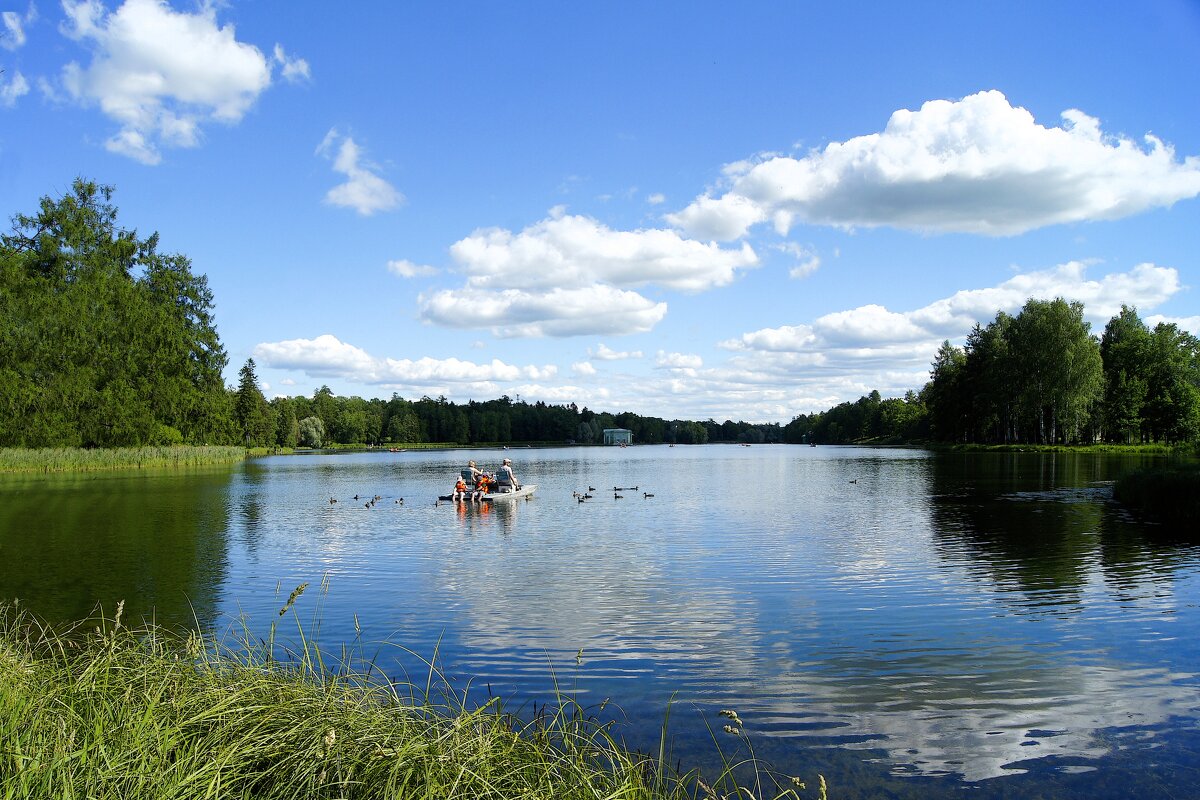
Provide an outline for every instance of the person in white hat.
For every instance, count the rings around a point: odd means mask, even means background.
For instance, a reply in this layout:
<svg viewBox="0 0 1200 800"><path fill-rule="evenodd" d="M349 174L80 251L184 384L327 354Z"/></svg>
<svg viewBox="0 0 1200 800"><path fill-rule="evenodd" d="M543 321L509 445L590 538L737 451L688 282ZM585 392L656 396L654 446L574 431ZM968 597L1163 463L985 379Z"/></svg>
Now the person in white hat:
<svg viewBox="0 0 1200 800"><path fill-rule="evenodd" d="M501 466L497 472L497 487L500 491L505 492L517 490L520 486L513 472L511 459L504 458Z"/></svg>

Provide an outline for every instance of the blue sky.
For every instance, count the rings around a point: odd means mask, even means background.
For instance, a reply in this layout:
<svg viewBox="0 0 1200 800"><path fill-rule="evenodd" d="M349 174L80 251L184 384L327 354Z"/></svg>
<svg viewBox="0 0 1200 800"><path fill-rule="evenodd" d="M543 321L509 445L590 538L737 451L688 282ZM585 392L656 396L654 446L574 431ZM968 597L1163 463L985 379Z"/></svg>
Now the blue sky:
<svg viewBox="0 0 1200 800"><path fill-rule="evenodd" d="M11 6L0 32L0 212L31 212L42 195L63 193L77 175L115 186L123 225L161 234L161 250L186 254L215 292L218 329L230 356L227 380L252 356L267 394L308 394L324 383L340 394L487 400L503 395L674 418L782 421L878 390L886 397L921 388L937 345L1034 297L1081 299L1097 333L1123 302L1200 335L1200 4L1187 0L1141 3L578 3L214 3L65 1Z"/></svg>

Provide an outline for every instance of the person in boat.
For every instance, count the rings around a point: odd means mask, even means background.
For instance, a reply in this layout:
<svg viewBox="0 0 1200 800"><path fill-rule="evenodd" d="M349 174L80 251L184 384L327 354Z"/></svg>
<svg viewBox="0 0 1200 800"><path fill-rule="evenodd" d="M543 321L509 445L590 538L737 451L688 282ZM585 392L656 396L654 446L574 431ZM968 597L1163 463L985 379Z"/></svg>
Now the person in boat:
<svg viewBox="0 0 1200 800"><path fill-rule="evenodd" d="M478 485L480 477L486 475L482 471L478 469L476 462L473 460L469 460L467 465L461 472L462 479L468 488L478 489Z"/></svg>
<svg viewBox="0 0 1200 800"><path fill-rule="evenodd" d="M513 492L521 487L513 472L511 459L505 458L496 474L496 490L500 492Z"/></svg>
<svg viewBox="0 0 1200 800"><path fill-rule="evenodd" d="M452 500L457 501L465 500L467 495L467 486L462 476L460 475L456 482L452 496Z"/></svg>
<svg viewBox="0 0 1200 800"><path fill-rule="evenodd" d="M489 490L491 479L486 473L480 472L476 483L474 491L471 496L472 501L479 501Z"/></svg>

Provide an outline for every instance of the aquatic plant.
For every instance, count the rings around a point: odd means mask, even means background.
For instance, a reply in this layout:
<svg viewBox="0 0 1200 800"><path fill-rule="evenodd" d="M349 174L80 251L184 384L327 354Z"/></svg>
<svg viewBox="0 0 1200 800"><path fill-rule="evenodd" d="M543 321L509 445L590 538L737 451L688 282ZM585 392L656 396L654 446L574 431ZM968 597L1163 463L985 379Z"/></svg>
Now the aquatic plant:
<svg viewBox="0 0 1200 800"><path fill-rule="evenodd" d="M127 469L189 467L233 463L246 458L246 449L235 446L146 446L127 448L50 448L32 449L6 448L0 449L0 473L113 471Z"/></svg>

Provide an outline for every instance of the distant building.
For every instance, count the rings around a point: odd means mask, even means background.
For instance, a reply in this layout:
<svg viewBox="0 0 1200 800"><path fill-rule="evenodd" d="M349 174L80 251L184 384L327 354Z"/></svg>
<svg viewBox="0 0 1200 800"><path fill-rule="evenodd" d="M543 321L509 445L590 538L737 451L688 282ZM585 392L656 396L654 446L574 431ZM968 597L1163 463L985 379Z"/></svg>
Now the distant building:
<svg viewBox="0 0 1200 800"><path fill-rule="evenodd" d="M632 443L632 431L628 429L615 428L603 429L603 445L627 445Z"/></svg>

